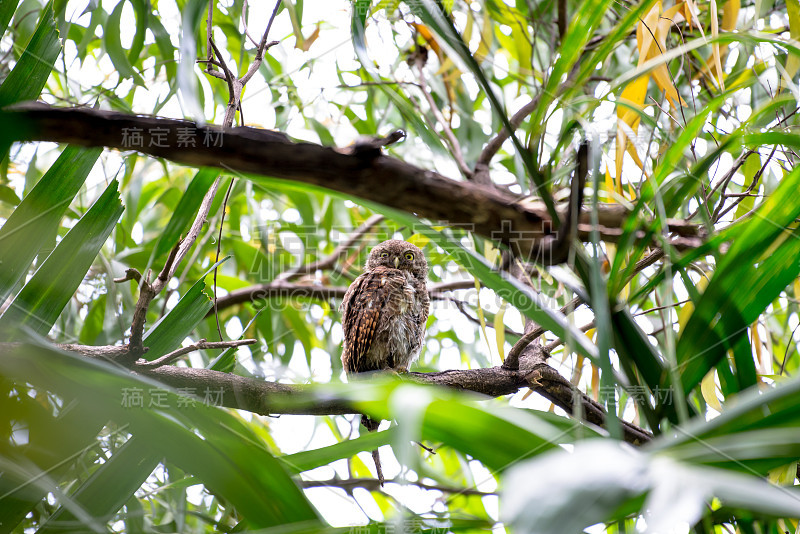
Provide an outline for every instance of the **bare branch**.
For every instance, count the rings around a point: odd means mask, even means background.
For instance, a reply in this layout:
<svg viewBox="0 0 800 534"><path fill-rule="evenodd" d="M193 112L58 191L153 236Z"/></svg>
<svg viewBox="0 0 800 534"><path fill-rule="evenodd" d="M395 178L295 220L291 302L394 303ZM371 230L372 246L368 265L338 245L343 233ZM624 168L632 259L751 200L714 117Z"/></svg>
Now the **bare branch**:
<svg viewBox="0 0 800 534"><path fill-rule="evenodd" d="M428 89L425 76L422 61L417 63L419 75L419 86L421 91L436 119L440 124L451 148L453 157L461 173L468 179L472 178L473 173L464 160L460 145L451 129L437 105Z"/></svg>
<svg viewBox="0 0 800 534"><path fill-rule="evenodd" d="M212 342L208 342L204 339L201 340L188 346L177 349L153 361L136 364L135 369L145 368L150 369L160 367L171 363L184 355L198 350L215 349L224 349L258 343L256 339L247 339L230 341Z"/></svg>
<svg viewBox="0 0 800 534"><path fill-rule="evenodd" d="M246 74L240 80L243 85L248 82L259 68L263 60L264 52L270 47L279 43L278 41L266 42L273 22L282 3L282 0L278 0L272 13L260 43L258 47L256 55Z"/></svg>
<svg viewBox="0 0 800 534"><path fill-rule="evenodd" d="M170 366L163 366L155 369L134 369L139 373L154 378L171 387L201 390L208 388L222 393L222 405L263 415L289 414L300 415L338 415L360 413L359 409L344 401L313 393L313 388L306 385L292 385L266 381L211 370ZM403 377L415 382L442 386L464 391L471 391L492 397L496 397L515 393L521 389L530 388L544 396L569 413L573 413L575 402L582 404L581 409L575 411L583 414L587 422L601 426L605 425L605 412L601 406L575 388L554 369L539 361L541 357L524 359L518 372L498 367L479 369L453 370L431 373L409 373ZM633 443L644 443L651 438L649 433L631 424L622 422L626 441Z"/></svg>
<svg viewBox="0 0 800 534"><path fill-rule="evenodd" d="M332 253L323 258L308 264L302 265L295 269L283 273L276 278L279 280L291 280L307 274L312 274L319 270L332 269L342 256L352 249L355 243L359 241L376 225L383 221L385 217L382 215L373 215L363 223L352 233L348 239L342 242L336 247Z"/></svg>
<svg viewBox="0 0 800 534"><path fill-rule="evenodd" d="M303 488L326 487L334 487L344 489L347 493L351 492L356 488L364 488L370 491L379 491L381 487L378 479L369 478L357 478L345 479L336 478L321 481L309 480L301 480L297 482ZM406 480L386 480L385 484L398 484L406 486L411 485L422 489L438 491L445 493L474 496L485 496L496 495L498 492L486 492L471 488L459 488L425 483L417 481L414 482Z"/></svg>
<svg viewBox="0 0 800 534"><path fill-rule="evenodd" d="M119 278L115 278L112 280L116 283L123 283L132 280L138 283L141 281L141 274L137 269L133 268L128 268L125 272L125 276Z"/></svg>
<svg viewBox="0 0 800 534"><path fill-rule="evenodd" d="M529 328L529 323L526 321L526 330L523 336L515 344L506 356L503 363L503 367L511 370L515 370L519 368L519 359L525 349L535 340L544 334L547 330L541 327ZM560 313L566 315L571 313L584 303L580 297L576 297L559 309Z"/></svg>
<svg viewBox="0 0 800 534"><path fill-rule="evenodd" d="M478 165L488 166L491 160L511 134L504 126L497 135L486 144L478 159L475 171L479 173ZM538 95L514 114L509 121L515 129L519 127L525 119L536 109L539 100Z"/></svg>
<svg viewBox="0 0 800 534"><path fill-rule="evenodd" d="M174 260L169 264L169 268L162 272L153 284L154 289L158 294L173 276L178 266L188 253L199 235L202 228L205 223L212 204L219 187L219 177L212 185L203 200L197 214L187 235L178 245L175 251Z"/></svg>
<svg viewBox="0 0 800 534"><path fill-rule="evenodd" d="M137 151L192 166L207 166L276 177L315 185L413 213L420 217L452 224L468 224L475 233L513 247L518 257L548 261L534 256L537 243L548 236L554 237L552 223L544 205L471 182L451 180L431 171L419 168L382 154L369 160L311 143L293 143L280 133L252 128L221 129L211 126L201 126L189 121L139 116L86 108L52 108L46 105L27 103L12 106L0 111L0 119L19 140L44 140L87 146L106 146ZM629 213L622 205L600 205L599 221L606 229L621 228ZM189 128L200 138L219 138L221 146L207 143L196 146L182 146L178 144L179 134ZM124 133L133 128L142 133L142 144L131 147ZM152 131L166 132L165 142L153 142ZM694 239L677 245L696 245L699 239ZM620 232L607 238L617 240Z"/></svg>
<svg viewBox="0 0 800 534"><path fill-rule="evenodd" d="M269 283L256 285L232 291L218 299L217 304L218 311L237 305L250 302L257 306L264 305L263 301L279 298L303 298L326 301L343 298L348 287L339 287L293 283L279 280ZM453 290L474 288L474 280L461 280L437 284L430 284L429 293L432 299L441 299L446 298L440 293Z"/></svg>

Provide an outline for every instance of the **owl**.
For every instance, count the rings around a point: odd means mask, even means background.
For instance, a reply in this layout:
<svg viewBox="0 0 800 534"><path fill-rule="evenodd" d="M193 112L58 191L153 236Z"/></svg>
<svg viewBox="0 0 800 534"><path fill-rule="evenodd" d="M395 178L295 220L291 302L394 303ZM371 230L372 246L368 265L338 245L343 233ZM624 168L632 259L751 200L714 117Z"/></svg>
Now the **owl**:
<svg viewBox="0 0 800 534"><path fill-rule="evenodd" d="M371 371L392 370L396 372L407 372L410 363L419 356L422 348L426 323L429 311L429 298L426 283L428 269L427 262L421 250L413 244L400 240L388 240L377 245L370 253L363 273L355 279L348 289L342 301L344 345L341 358L345 372L349 375ZM377 430L380 422L363 416L361 422L371 432ZM372 453L379 480L383 486L383 477L377 449Z"/></svg>
<svg viewBox="0 0 800 534"><path fill-rule="evenodd" d="M364 271L349 287L342 302L344 341L342 363L347 374L385 370L407 372L410 363L419 356L423 342L425 327L429 311L429 298L426 284L427 262L421 250L413 244L399 240L388 240L377 245L370 253Z"/></svg>

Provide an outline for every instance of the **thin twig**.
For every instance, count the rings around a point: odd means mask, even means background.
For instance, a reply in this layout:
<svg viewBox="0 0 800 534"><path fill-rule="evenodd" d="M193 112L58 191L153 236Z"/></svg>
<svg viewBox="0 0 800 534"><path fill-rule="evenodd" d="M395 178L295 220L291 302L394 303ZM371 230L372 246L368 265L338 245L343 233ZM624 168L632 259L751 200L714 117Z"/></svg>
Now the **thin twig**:
<svg viewBox="0 0 800 534"><path fill-rule="evenodd" d="M244 0L242 8L241 20L243 27L244 32L246 36L251 42L254 46L258 47L259 43L250 35L247 24L246 17L248 5L248 1Z"/></svg>
<svg viewBox="0 0 800 534"><path fill-rule="evenodd" d="M294 269L284 272L275 279L278 280L289 281L307 274L311 274L319 270L324 270L332 268L339 260L339 259L353 247L355 243L359 241L376 225L383 221L385 217L382 215L373 215L363 223L350 235L348 239L337 246L332 253L323 258L308 264L301 265Z"/></svg>
<svg viewBox="0 0 800 534"><path fill-rule="evenodd" d="M346 491L351 491L355 488L363 488L375 491L380 489L379 481L377 479L367 478L339 479L338 478L321 481L307 480L298 481L302 488L325 487L334 487L343 489ZM439 491L445 493L452 493L461 495L482 496L487 496L496 495L498 492L486 492L470 488L457 488L432 484L428 484L421 482L413 482L406 480L386 480L385 483L392 483L406 486L411 485L427 490Z"/></svg>
<svg viewBox="0 0 800 534"><path fill-rule="evenodd" d="M486 144L477 161L478 164L488 165L493 157L499 150L504 142L510 137L511 133L504 126L497 135ZM539 98L537 94L530 102L526 104L511 117L509 121L512 127L518 128L522 123L537 107Z"/></svg>
<svg viewBox="0 0 800 534"><path fill-rule="evenodd" d="M222 235L223 225L224 227L225 214L227 203L235 181L235 177L232 177L224 199L221 213L217 243L215 261L215 265L213 275L214 312L216 326L220 341L222 341L222 336L217 304L217 277L219 265L218 265L221 247Z"/></svg>
<svg viewBox="0 0 800 534"><path fill-rule="evenodd" d="M460 171L467 179L471 179L473 173L464 160L460 145L449 125L434 100L432 95L428 89L424 71L424 66L421 62L417 64L419 75L419 84L421 91L436 119L441 125L444 133L452 150L453 157Z"/></svg>
<svg viewBox="0 0 800 534"><path fill-rule="evenodd" d="M136 364L136 368L153 369L169 364L186 354L199 350L214 349L225 349L233 347L237 347L247 345L251 345L257 343L257 339L249 339L215 342L207 342L204 338L188 346L177 349L155 360L149 362Z"/></svg>
<svg viewBox="0 0 800 534"><path fill-rule="evenodd" d="M271 15L266 28L259 45L254 59L247 72L240 80L243 85L248 82L259 68L263 60L264 51L280 42L278 41L267 42L268 36L275 18L282 4L282 0L278 0Z"/></svg>
<svg viewBox="0 0 800 534"><path fill-rule="evenodd" d="M546 332L547 330L542 327L536 327L523 335L511 349L503 362L503 367L507 369L514 370L518 369L519 365L519 357L528 345ZM583 301L580 297L576 297L559 309L560 313L567 315L571 313L581 305Z"/></svg>

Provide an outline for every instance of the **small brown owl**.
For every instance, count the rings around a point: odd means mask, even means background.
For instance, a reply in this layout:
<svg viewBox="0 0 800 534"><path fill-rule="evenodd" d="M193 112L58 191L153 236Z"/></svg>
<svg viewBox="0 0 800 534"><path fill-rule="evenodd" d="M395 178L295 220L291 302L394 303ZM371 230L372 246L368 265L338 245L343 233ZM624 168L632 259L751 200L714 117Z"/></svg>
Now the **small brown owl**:
<svg viewBox="0 0 800 534"><path fill-rule="evenodd" d="M419 356L423 345L424 334L429 311L429 297L426 284L428 268L423 252L413 244L400 240L388 240L377 245L370 253L363 273L354 280L345 295L342 303L344 340L344 345L341 359L347 375L371 371L392 370L396 372L407 372L410 363ZM364 416L361 423L370 431L377 430L380 421L374 421ZM372 451L381 484L383 479L377 452Z"/></svg>

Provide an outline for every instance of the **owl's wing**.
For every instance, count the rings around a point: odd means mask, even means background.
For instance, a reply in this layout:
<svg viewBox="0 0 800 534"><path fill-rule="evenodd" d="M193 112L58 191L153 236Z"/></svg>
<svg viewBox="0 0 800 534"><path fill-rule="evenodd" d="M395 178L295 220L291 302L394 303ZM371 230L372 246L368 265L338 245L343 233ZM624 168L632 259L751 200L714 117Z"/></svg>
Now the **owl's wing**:
<svg viewBox="0 0 800 534"><path fill-rule="evenodd" d="M351 285L345 295L342 305L343 314L342 323L345 339L342 361L346 372L349 373L376 370L367 368L366 355L373 341L382 316L392 304L392 296L405 285L405 277L380 270L361 274Z"/></svg>
<svg viewBox="0 0 800 534"><path fill-rule="evenodd" d="M421 313L417 318L418 324L420 327L420 337L424 339L425 328L429 314L430 300L426 285L423 283L417 284L417 296L421 299L422 307Z"/></svg>

